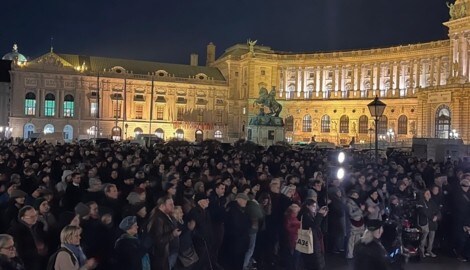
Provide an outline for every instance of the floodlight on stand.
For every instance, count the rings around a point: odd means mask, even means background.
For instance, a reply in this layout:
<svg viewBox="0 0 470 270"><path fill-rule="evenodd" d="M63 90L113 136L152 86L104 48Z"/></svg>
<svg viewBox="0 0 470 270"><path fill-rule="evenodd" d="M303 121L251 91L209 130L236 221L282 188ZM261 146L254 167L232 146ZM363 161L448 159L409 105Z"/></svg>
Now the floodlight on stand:
<svg viewBox="0 0 470 270"><path fill-rule="evenodd" d="M344 168L339 168L337 171L337 172L336 176L338 180L342 181L345 175L345 171Z"/></svg>
<svg viewBox="0 0 470 270"><path fill-rule="evenodd" d="M339 151L338 158L338 163L341 164L345 161L345 153L341 151L340 153Z"/></svg>

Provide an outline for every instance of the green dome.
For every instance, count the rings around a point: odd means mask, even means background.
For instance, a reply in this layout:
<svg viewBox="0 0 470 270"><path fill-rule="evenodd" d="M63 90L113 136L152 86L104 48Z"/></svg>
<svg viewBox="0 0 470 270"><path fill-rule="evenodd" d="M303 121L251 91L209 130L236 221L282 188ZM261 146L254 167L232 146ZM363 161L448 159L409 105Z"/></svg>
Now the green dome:
<svg viewBox="0 0 470 270"><path fill-rule="evenodd" d="M17 44L14 44L12 52L5 54L2 58L2 60L6 60L17 61L20 63L24 63L27 62L27 58L25 56L18 52L18 48Z"/></svg>

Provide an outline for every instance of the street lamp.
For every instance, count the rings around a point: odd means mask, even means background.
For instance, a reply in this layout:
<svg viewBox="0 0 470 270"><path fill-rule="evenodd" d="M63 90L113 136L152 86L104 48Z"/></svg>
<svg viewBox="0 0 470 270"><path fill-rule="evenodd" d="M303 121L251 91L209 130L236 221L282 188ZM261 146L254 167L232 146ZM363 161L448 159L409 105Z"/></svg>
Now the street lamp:
<svg viewBox="0 0 470 270"><path fill-rule="evenodd" d="M378 122L380 118L383 114L386 106L386 104L379 100L378 96L376 96L374 100L367 105L371 115L374 119L375 127L375 161L377 165L378 163Z"/></svg>
<svg viewBox="0 0 470 270"><path fill-rule="evenodd" d="M389 137L389 142L391 145L392 141L392 137L394 137L394 133L393 129L390 128L387 132L387 134Z"/></svg>

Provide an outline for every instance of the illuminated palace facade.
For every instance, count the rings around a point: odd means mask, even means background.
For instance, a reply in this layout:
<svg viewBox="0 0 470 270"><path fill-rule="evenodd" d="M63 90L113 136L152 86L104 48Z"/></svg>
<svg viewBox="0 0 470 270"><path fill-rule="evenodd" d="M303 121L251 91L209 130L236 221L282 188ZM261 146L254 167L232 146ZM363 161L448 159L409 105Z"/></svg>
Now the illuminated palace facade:
<svg viewBox="0 0 470 270"><path fill-rule="evenodd" d="M100 135L105 137L126 138L134 137L138 133L154 133L166 139L177 137L192 140L210 138L232 141L246 136L245 131L249 118L259 113L259 108L253 105L261 87L276 88L276 98L284 106L280 116L284 118L286 139L292 142L316 140L341 144L370 142L375 127L367 106L377 95L387 106L377 126L381 140L408 143L414 137L449 138L458 136L468 143L470 139L470 65L469 61L470 35L470 0L457 0L451 11L451 19L444 23L449 29L449 40L377 49L324 53L287 53L275 51L265 46L239 44L227 49L219 58L215 59L215 45L209 44L207 50L207 66L180 65L58 54L51 52L25 64L14 64L11 71L12 91L10 121L14 136L26 136L32 132L51 132L63 132L71 138Z"/></svg>

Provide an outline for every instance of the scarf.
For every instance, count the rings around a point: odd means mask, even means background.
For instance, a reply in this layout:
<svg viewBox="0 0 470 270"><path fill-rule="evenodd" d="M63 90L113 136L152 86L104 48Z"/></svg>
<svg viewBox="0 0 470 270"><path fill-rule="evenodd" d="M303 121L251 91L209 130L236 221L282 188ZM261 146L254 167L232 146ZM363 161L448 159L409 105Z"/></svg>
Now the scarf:
<svg viewBox="0 0 470 270"><path fill-rule="evenodd" d="M81 267L84 265L85 265L87 259L83 251L80 246L76 246L71 244L62 244L73 253L78 260L79 264L79 267Z"/></svg>

